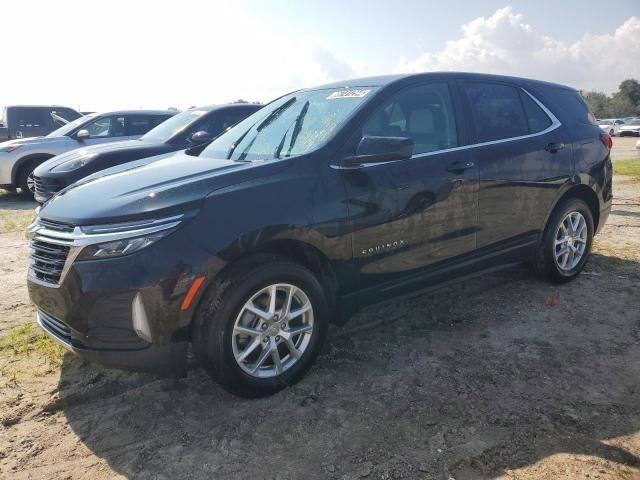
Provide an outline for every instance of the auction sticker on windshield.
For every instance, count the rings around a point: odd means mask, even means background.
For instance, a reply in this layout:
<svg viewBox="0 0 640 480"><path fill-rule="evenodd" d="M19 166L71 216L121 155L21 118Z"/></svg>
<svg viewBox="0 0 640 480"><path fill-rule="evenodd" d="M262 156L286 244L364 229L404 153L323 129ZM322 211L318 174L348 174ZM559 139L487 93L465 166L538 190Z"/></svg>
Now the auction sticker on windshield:
<svg viewBox="0 0 640 480"><path fill-rule="evenodd" d="M336 91L332 93L326 98L327 100L331 99L348 98L360 98L365 96L372 90L368 89L345 89L343 90Z"/></svg>

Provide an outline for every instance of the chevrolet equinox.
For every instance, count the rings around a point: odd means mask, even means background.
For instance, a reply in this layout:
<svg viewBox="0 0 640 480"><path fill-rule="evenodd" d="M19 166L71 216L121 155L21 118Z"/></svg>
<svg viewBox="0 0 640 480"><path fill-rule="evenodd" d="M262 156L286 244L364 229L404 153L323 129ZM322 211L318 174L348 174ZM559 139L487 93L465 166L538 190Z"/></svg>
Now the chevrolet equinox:
<svg viewBox="0 0 640 480"><path fill-rule="evenodd" d="M612 202L611 138L601 131L578 91L565 86L519 78L467 73L428 73L359 79L294 92L273 101L195 153L188 150L166 155L154 162L82 181L68 188L47 202L30 228L31 250L28 284L31 299L38 306L37 322L51 337L82 358L115 367L184 376L191 347L199 364L223 387L241 396L266 396L302 378L320 352L330 322L341 323L364 305L435 287L504 266L526 263L552 283L574 280L586 263L594 235L606 221Z"/></svg>

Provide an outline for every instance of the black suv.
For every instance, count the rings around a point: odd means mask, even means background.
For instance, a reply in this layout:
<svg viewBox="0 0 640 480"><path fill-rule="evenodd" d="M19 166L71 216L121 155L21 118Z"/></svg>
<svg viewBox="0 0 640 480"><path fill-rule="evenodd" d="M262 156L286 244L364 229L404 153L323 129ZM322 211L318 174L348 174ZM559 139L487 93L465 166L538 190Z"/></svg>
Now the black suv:
<svg viewBox="0 0 640 480"><path fill-rule="evenodd" d="M36 201L43 203L60 190L80 179L96 172L144 158L198 146L211 140L246 117L260 109L263 105L249 104L233 104L231 105L214 105L186 110L161 123L138 139L85 147L55 156L36 168L32 176Z"/></svg>
<svg viewBox="0 0 640 480"><path fill-rule="evenodd" d="M353 80L295 92L277 99L213 141L197 157L180 152L150 164L75 185L49 200L30 229L32 249L28 281L30 296L38 308L37 321L48 334L81 357L113 366L184 376L190 344L200 365L228 390L244 396L268 395L300 379L320 352L330 322L342 322L365 305L525 261L551 282L568 282L578 275L588 258L593 237L609 215L612 198L611 139L600 130L579 92L565 86L511 77L455 73L430 73Z"/></svg>

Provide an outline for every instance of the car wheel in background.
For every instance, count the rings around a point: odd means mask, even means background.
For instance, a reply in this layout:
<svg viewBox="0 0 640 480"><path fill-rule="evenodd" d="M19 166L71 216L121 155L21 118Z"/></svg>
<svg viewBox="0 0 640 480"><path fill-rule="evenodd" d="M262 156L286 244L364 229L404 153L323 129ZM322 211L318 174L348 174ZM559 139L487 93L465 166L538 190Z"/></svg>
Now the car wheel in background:
<svg viewBox="0 0 640 480"><path fill-rule="evenodd" d="M544 231L535 262L535 270L542 277L554 283L565 283L574 279L582 271L590 253L594 232L594 226L593 215L588 205L579 198L568 198L560 203L553 212Z"/></svg>
<svg viewBox="0 0 640 480"><path fill-rule="evenodd" d="M24 199L34 200L33 181L31 176L35 167L35 164L29 164L22 167L18 174L17 179L17 186L20 190L20 194Z"/></svg>
<svg viewBox="0 0 640 480"><path fill-rule="evenodd" d="M202 301L196 316L192 339L195 353L202 367L226 390L243 397L260 397L272 394L298 381L313 364L322 347L328 328L328 312L326 299L322 287L310 270L283 257L271 255L253 255L228 268L209 290Z"/></svg>

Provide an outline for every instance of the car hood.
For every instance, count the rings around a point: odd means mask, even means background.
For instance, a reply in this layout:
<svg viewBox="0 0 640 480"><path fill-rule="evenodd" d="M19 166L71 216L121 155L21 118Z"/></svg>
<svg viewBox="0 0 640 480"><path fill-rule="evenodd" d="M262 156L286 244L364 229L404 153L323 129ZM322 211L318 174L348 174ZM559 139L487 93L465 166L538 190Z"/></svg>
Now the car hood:
<svg viewBox="0 0 640 480"><path fill-rule="evenodd" d="M620 130L638 130L640 129L640 125L622 125L620 128Z"/></svg>
<svg viewBox="0 0 640 480"><path fill-rule="evenodd" d="M33 137L21 139L15 139L0 143L0 148L9 146L14 145L19 145L36 146L41 144L45 144L49 145L60 142L63 143L70 139L65 136L60 137Z"/></svg>
<svg viewBox="0 0 640 480"><path fill-rule="evenodd" d="M50 171L51 169L68 161L82 158L89 162L102 153L127 149L143 148L146 144L138 140L128 140L126 141L114 142L95 145L77 148L56 156L43 164L46 170Z"/></svg>
<svg viewBox="0 0 640 480"><path fill-rule="evenodd" d="M40 217L53 221L77 225L90 225L119 222L174 214L198 207L208 194L216 190L259 177L270 175L282 167L278 161L237 162L229 160L190 156L183 152L144 159L135 169L125 165L109 170L107 175L85 179L63 190L44 205L40 212Z"/></svg>

